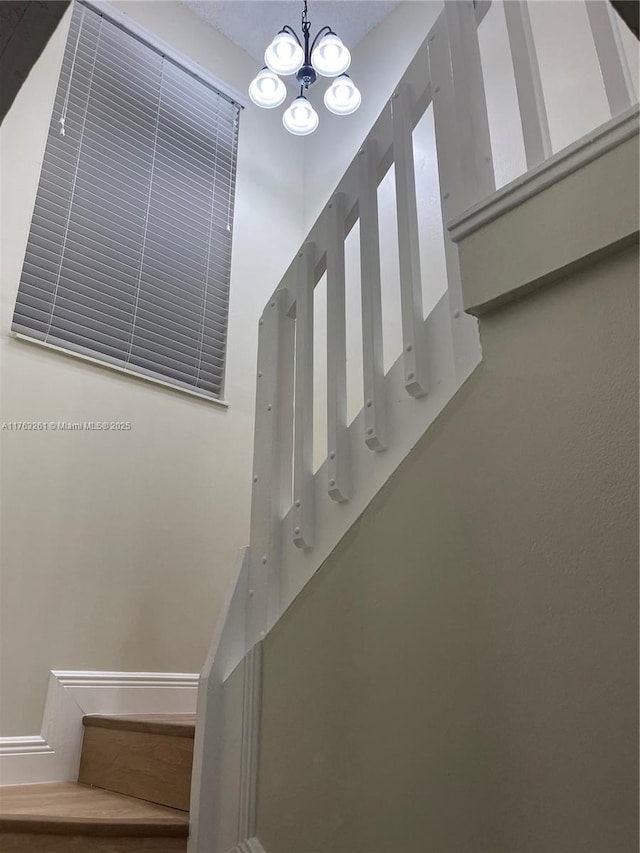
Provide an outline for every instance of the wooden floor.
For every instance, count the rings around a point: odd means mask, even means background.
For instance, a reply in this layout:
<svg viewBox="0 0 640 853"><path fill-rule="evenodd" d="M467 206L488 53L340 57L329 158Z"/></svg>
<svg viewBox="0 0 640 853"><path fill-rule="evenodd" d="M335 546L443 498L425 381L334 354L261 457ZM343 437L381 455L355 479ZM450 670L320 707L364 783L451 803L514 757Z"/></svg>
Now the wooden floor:
<svg viewBox="0 0 640 853"><path fill-rule="evenodd" d="M96 715L84 717L84 735L78 781L0 787L0 852L5 853L186 853L189 828L189 795L195 724L194 715L146 715L110 716Z"/></svg>
<svg viewBox="0 0 640 853"><path fill-rule="evenodd" d="M68 833L71 827L76 834L106 836L122 835L139 836L187 837L188 831L188 813L131 797L73 782L59 782L55 783L0 787L0 830L4 832L45 832L53 834ZM5 838L3 834L2 843L3 851Z"/></svg>
<svg viewBox="0 0 640 853"><path fill-rule="evenodd" d="M67 835L47 835L12 833L3 833L0 837L0 850L4 853L187 853L187 838L153 837L125 837L113 838Z"/></svg>

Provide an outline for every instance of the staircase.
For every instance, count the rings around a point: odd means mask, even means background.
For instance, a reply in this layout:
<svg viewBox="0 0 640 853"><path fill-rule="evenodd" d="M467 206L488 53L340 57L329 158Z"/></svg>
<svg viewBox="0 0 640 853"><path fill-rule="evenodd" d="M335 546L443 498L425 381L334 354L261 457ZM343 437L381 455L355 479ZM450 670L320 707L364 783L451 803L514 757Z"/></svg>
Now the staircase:
<svg viewBox="0 0 640 853"><path fill-rule="evenodd" d="M492 6L490 0L445 0L445 5L266 304L259 320L253 474L249 546L241 553L200 680L189 853L264 853L258 834L257 790L260 756L263 641L391 477L483 360L474 308L502 298L485 269L486 291L470 301L462 282L482 280L483 263L471 264L459 249L459 241L533 198L595 157L637 134L638 103L615 16L607 2L591 0L584 5L585 21L592 35L591 60L598 63L610 118L564 149L555 150L529 2L513 0L499 6L504 19L502 46L511 56L523 155L523 171L503 186L494 165L490 121L484 72L478 31ZM431 259L419 251L424 227L419 218L416 128L430 108L435 148L428 167L436 171L445 265L441 295L426 316L422 285L433 276ZM398 260L392 281L394 304L399 305L401 347L389 348L398 357L385 369L382 231L386 226L379 209L378 193L389 172L394 181ZM347 284L347 242L352 234L359 261L354 301ZM362 375L350 378L347 343L355 341L362 358ZM348 391L356 387L363 406L352 420L348 417ZM318 291L326 304L326 323L320 335L316 299ZM319 429L314 414L324 398L327 412ZM324 461L315 458L316 445L327 449ZM508 256L498 242L493 255ZM313 369L320 353L324 372ZM359 302L361 323L352 321Z"/></svg>
<svg viewBox="0 0 640 853"><path fill-rule="evenodd" d="M462 258L457 242L576 170L590 148L601 154L637 132L638 108L615 20L606 2L587 2L586 10L612 120L564 151L553 150L529 6L524 0L511 0L505 7L505 31L512 60L526 163L526 172L497 190L478 31L491 4L486 0L448 0L267 304L259 321L255 429L250 544L239 557L200 680L197 718L180 716L86 716L78 781L1 788L0 793L0 849L6 853L98 853L187 851L191 853L265 853L258 838L257 799L264 639L483 359L476 319L466 311L503 295L490 292L469 302L463 289ZM441 296L426 318L422 295L423 271L416 187L414 131L429 107L432 111L446 275ZM399 259L394 295L401 310L401 351L393 365L385 371L381 255L378 189L391 168L394 177ZM356 332L362 357L362 409L351 422L348 417L346 241L358 224L360 325ZM314 369L316 351L315 292L322 282L326 292L326 383L319 389ZM314 464L314 403L319 390L326 392L326 457L318 469ZM194 782L190 801L191 760Z"/></svg>
<svg viewBox="0 0 640 853"><path fill-rule="evenodd" d="M0 789L0 849L5 853L123 853L136 850L140 853L172 853L186 850L189 825L189 801L195 722L195 715L90 715L83 718L84 733L78 781L5 787Z"/></svg>

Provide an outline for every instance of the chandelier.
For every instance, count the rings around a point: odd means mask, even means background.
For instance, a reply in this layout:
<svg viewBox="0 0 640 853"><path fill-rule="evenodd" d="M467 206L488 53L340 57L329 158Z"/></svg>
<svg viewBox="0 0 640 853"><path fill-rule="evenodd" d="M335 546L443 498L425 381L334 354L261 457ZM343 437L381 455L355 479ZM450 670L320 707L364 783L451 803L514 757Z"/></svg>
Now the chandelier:
<svg viewBox="0 0 640 853"><path fill-rule="evenodd" d="M349 115L357 110L361 102L361 94L346 72L351 62L351 53L329 26L322 27L311 41L311 23L308 19L307 0L305 0L301 23L302 41L291 27L284 26L265 50L265 66L250 84L249 93L251 100L257 105L264 108L274 108L280 106L286 98L286 86L280 77L294 75L300 86L300 94L293 101L283 115L283 126L292 134L303 136L312 133L319 124L318 114L306 96L306 91L316 82L318 75L329 78L335 78L324 94L324 102L327 109L337 115Z"/></svg>

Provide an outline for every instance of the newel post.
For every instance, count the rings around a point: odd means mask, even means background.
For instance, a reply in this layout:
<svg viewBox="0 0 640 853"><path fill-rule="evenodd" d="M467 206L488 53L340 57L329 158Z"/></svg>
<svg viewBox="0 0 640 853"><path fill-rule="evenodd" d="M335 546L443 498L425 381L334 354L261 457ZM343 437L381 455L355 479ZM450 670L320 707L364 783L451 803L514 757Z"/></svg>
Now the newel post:
<svg viewBox="0 0 640 853"><path fill-rule="evenodd" d="M291 447L286 447L292 416L286 410L290 395L289 384L290 366L293 361L293 320L285 314L286 290L282 289L276 292L267 304L259 321L256 405L254 443L253 483L251 504L250 555L249 583L247 609L247 650L263 638L271 621L279 615L273 613L279 602L282 504L282 483L281 470L291 453Z"/></svg>

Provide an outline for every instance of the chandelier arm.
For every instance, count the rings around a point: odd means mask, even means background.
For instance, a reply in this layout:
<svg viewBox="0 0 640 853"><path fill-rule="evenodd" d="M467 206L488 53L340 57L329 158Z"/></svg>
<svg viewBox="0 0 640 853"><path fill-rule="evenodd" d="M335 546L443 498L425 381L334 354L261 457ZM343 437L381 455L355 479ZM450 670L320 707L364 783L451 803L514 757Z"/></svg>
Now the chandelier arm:
<svg viewBox="0 0 640 853"><path fill-rule="evenodd" d="M310 49L310 53L312 52L321 36L331 34L335 35L335 34L331 27L327 26L323 26L318 32L314 38Z"/></svg>
<svg viewBox="0 0 640 853"><path fill-rule="evenodd" d="M303 47L299 37L293 28L292 29L289 25L285 25L279 32L286 32L292 35L296 40L299 46Z"/></svg>

